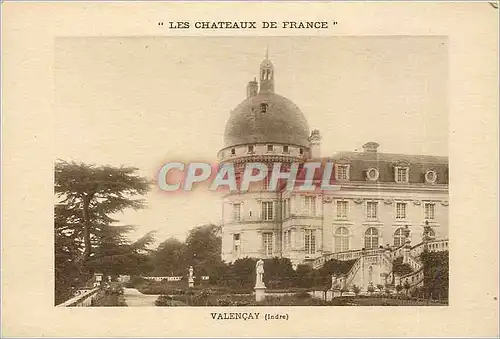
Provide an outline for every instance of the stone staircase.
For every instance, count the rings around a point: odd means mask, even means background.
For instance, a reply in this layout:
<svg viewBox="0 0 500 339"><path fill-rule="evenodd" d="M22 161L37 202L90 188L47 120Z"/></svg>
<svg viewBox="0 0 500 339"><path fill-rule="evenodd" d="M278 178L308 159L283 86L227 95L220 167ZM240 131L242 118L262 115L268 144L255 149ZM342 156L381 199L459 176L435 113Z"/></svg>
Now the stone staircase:
<svg viewBox="0 0 500 339"><path fill-rule="evenodd" d="M434 239L412 246L408 243L398 247L390 247L365 250L353 250L342 252L328 254L313 261L311 266L315 269L322 267L326 262L332 259L343 261L352 260L356 259L351 268L341 279L342 287L350 290L354 284L359 286L362 291L366 291L370 285L375 286L379 284L384 285L388 283L396 285L408 283L411 289L422 286L424 277L423 269L423 265L419 258L425 247L431 252L447 251L449 243L448 239ZM411 267L412 272L402 276L397 276L393 271L393 260L402 257L404 263Z"/></svg>

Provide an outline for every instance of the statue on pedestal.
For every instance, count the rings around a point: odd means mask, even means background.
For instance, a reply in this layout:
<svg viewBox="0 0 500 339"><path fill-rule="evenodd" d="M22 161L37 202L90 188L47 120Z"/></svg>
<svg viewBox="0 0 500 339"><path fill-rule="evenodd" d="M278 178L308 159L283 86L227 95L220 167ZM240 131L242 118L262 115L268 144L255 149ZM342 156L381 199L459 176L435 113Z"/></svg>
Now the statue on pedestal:
<svg viewBox="0 0 500 339"><path fill-rule="evenodd" d="M254 288L256 301L262 301L265 297L265 291L266 287L263 280L264 270L264 263L262 259L259 259L256 264L256 283Z"/></svg>
<svg viewBox="0 0 500 339"><path fill-rule="evenodd" d="M194 283L193 272L194 271L192 266L190 266L189 269L188 283L190 288L194 287Z"/></svg>
<svg viewBox="0 0 500 339"><path fill-rule="evenodd" d="M262 259L259 259L256 264L256 285L254 286L258 287L265 286L264 283L263 279L264 271L264 263Z"/></svg>

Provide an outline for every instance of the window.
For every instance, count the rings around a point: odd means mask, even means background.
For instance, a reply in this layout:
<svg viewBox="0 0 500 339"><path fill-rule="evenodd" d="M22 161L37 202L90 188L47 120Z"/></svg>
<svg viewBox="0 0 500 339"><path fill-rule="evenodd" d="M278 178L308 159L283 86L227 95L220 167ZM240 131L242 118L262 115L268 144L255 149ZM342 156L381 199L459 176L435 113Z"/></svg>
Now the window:
<svg viewBox="0 0 500 339"><path fill-rule="evenodd" d="M236 155L236 153L235 148L232 148L231 150L231 154L232 156Z"/></svg>
<svg viewBox="0 0 500 339"><path fill-rule="evenodd" d="M299 150L299 154L302 155L304 154L304 152L303 148L300 148Z"/></svg>
<svg viewBox="0 0 500 339"><path fill-rule="evenodd" d="M431 170L430 170L425 173L425 182L431 184L435 183L437 179L437 175L435 171Z"/></svg>
<svg viewBox="0 0 500 339"><path fill-rule="evenodd" d="M378 247L379 239L379 233L377 229L372 227L365 232L365 248L368 249L376 248Z"/></svg>
<svg viewBox="0 0 500 339"><path fill-rule="evenodd" d="M233 204L233 221L240 221L241 219L241 204L239 203L235 204Z"/></svg>
<svg viewBox="0 0 500 339"><path fill-rule="evenodd" d="M336 202L337 212L336 210L337 219L347 219L347 215L348 203L347 201L338 201Z"/></svg>
<svg viewBox="0 0 500 339"><path fill-rule="evenodd" d="M372 219L370 220L377 219L377 210L378 202L370 201L368 201L366 207L367 205L367 219Z"/></svg>
<svg viewBox="0 0 500 339"><path fill-rule="evenodd" d="M406 237L405 237L403 228L400 228L396 230L394 234L394 246L398 247L403 245L405 243Z"/></svg>
<svg viewBox="0 0 500 339"><path fill-rule="evenodd" d="M273 152L274 148L273 145L267 145L267 152Z"/></svg>
<svg viewBox="0 0 500 339"><path fill-rule="evenodd" d="M406 216L407 204L402 202L397 202L396 205L396 219L406 219Z"/></svg>
<svg viewBox="0 0 500 339"><path fill-rule="evenodd" d="M268 256L272 256L273 254L273 233L263 233L263 245L264 255Z"/></svg>
<svg viewBox="0 0 500 339"><path fill-rule="evenodd" d="M304 196L304 201L305 211L307 215L311 216L315 216L316 214L316 197L312 196Z"/></svg>
<svg viewBox="0 0 500 339"><path fill-rule="evenodd" d="M254 153L254 146L253 145L249 145L248 148L248 153Z"/></svg>
<svg viewBox="0 0 500 339"><path fill-rule="evenodd" d="M396 167L395 170L395 181L399 183L407 183L408 181L408 174L409 168L405 167Z"/></svg>
<svg viewBox="0 0 500 339"><path fill-rule="evenodd" d="M335 237L335 252L341 252L349 250L349 232L347 228L345 227L340 227L336 229L334 237Z"/></svg>
<svg viewBox="0 0 500 339"><path fill-rule="evenodd" d="M289 146L285 145L283 147L283 153L289 153Z"/></svg>
<svg viewBox="0 0 500 339"><path fill-rule="evenodd" d="M266 103L261 103L260 105L260 109L261 113L266 113L267 111L268 104Z"/></svg>
<svg viewBox="0 0 500 339"><path fill-rule="evenodd" d="M378 180L379 176L379 171L375 168L371 168L367 170L366 175L366 179L371 181L375 181Z"/></svg>
<svg viewBox="0 0 500 339"><path fill-rule="evenodd" d="M273 220L273 202L262 202L262 219L265 220Z"/></svg>
<svg viewBox="0 0 500 339"><path fill-rule="evenodd" d="M305 240L304 238L305 244L305 250L306 254L314 254L316 251L316 243L315 230L305 230Z"/></svg>
<svg viewBox="0 0 500 339"><path fill-rule="evenodd" d="M233 250L235 255L239 255L240 251L240 234L238 233L233 235Z"/></svg>
<svg viewBox="0 0 500 339"><path fill-rule="evenodd" d="M336 165L336 179L339 180L349 180L349 165Z"/></svg>
<svg viewBox="0 0 500 339"><path fill-rule="evenodd" d="M288 218L290 215L290 199L284 199L282 205L282 213L283 219Z"/></svg>
<svg viewBox="0 0 500 339"><path fill-rule="evenodd" d="M435 204L433 203L425 203L424 205L424 209L425 219L428 220L433 220L435 217Z"/></svg>
<svg viewBox="0 0 500 339"><path fill-rule="evenodd" d="M291 230L288 230L283 233L283 246L285 250L287 250L291 248Z"/></svg>

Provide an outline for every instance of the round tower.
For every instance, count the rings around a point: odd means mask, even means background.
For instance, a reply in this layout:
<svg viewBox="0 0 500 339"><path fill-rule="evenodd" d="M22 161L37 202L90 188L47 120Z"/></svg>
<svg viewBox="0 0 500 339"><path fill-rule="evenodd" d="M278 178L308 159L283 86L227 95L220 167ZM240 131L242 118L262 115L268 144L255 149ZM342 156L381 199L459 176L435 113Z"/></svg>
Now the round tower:
<svg viewBox="0 0 500 339"><path fill-rule="evenodd" d="M219 163L233 163L237 177L242 174L246 163L264 163L270 171L275 163L282 163L281 171L286 171L287 165L293 162L303 162L309 157L311 143L308 123L300 109L290 100L275 93L275 77L274 66L267 53L265 59L261 62L259 72L259 84L255 79L247 84L246 97L230 114L226 126L224 136L224 146L218 153ZM281 213L280 192L269 190L269 173L267 179L257 185L251 186L247 192L229 193L223 199L222 259L229 262L245 257L266 258L281 256Z"/></svg>

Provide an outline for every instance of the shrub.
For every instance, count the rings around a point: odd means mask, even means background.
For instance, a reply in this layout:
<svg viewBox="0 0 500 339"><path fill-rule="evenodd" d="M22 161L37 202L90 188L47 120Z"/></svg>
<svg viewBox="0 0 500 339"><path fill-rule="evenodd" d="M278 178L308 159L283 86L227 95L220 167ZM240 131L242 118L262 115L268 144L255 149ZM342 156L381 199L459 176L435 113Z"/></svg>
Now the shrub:
<svg viewBox="0 0 500 339"><path fill-rule="evenodd" d="M294 296L299 299L304 299L311 298L311 295L306 291L300 291L302 292L295 293L295 295Z"/></svg>
<svg viewBox="0 0 500 339"><path fill-rule="evenodd" d="M226 296L222 296L224 297L217 298L217 300L216 302L218 306L248 306L252 304L252 302L253 301L241 299L243 300L239 300L231 299L233 298Z"/></svg>
<svg viewBox="0 0 500 339"><path fill-rule="evenodd" d="M407 264L403 264L403 257L399 257L393 261L393 272L394 274L402 276L412 272L413 271L411 267Z"/></svg>

